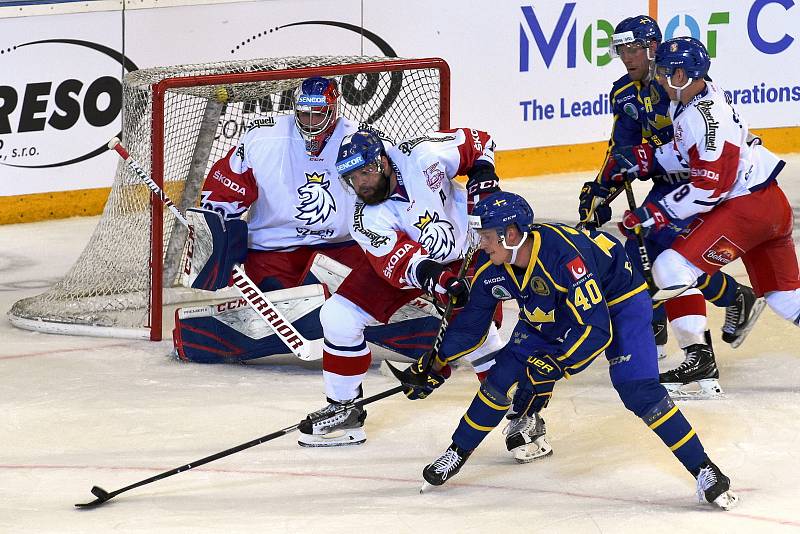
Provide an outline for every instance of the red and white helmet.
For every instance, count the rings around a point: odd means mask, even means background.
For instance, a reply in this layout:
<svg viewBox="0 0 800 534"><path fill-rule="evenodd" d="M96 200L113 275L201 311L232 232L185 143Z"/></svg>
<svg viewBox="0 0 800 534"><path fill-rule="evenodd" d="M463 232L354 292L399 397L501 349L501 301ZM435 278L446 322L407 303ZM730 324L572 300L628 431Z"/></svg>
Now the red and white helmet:
<svg viewBox="0 0 800 534"><path fill-rule="evenodd" d="M295 100L295 117L296 125L305 142L307 155L317 156L321 153L335 126L338 115L338 99L340 95L336 80L320 77L312 77L303 81L296 93Z"/></svg>

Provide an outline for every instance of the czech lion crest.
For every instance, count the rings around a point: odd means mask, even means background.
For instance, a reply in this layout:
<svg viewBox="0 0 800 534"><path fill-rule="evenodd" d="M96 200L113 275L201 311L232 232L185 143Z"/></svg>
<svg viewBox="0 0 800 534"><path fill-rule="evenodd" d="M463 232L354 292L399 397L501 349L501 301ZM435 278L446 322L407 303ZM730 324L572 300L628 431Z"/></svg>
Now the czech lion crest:
<svg viewBox="0 0 800 534"><path fill-rule="evenodd" d="M334 198L329 189L330 185L329 181L324 180L324 174L310 173L305 173L307 183L297 189L298 197L301 203L295 207L299 213L294 217L310 225L323 222L329 217L331 213L336 211L336 206Z"/></svg>
<svg viewBox="0 0 800 534"><path fill-rule="evenodd" d="M420 230L419 242L428 253L431 258L436 259L442 259L448 256L452 252L455 247L454 227L449 221L440 219L437 212L431 214L426 210L425 214L419 218L418 222L413 225Z"/></svg>

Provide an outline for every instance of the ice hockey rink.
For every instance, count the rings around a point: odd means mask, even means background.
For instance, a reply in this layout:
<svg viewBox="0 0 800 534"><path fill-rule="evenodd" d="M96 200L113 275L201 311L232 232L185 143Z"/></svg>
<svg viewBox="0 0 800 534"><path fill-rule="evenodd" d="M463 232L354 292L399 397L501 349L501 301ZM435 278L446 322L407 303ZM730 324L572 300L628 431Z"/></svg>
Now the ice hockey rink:
<svg viewBox="0 0 800 534"><path fill-rule="evenodd" d="M694 480L641 422L623 407L608 379L607 364L602 358L580 375L558 385L554 399L544 413L555 454L548 459L520 466L507 454L501 429L494 430L452 482L420 495L421 470L450 444L450 436L478 387L474 374L463 367L428 400L412 402L399 394L368 406L366 445L325 449L300 449L293 433L214 462L122 494L97 509L79 510L72 505L93 500L93 484L111 491L294 424L323 405L321 362L304 363L291 356L270 357L247 365L187 365L167 357L172 341L153 342L50 335L17 330L5 318L5 313L18 299L39 293L62 276L82 251L98 218L74 219L0 227L0 453L0 533L202 532L413 532L485 532L495 530L552 534L580 532L800 532L800 466L796 451L800 436L800 332L767 309L751 336L735 351L718 339L724 314L708 306L725 400L680 402L713 460L730 476L742 502L730 513L696 502ZM532 202L538 219L575 222L578 191L587 174L508 180L503 188L524 194ZM800 209L800 155L793 155L780 179L798 214ZM389 353L378 351L364 385L368 396L396 385L378 372L379 363ZM670 342L671 355L661 368L681 362L678 348ZM742 281L747 280L740 261L725 268ZM515 320L515 308L508 308L503 332L508 333ZM617 216L625 207L623 196L614 202Z"/></svg>

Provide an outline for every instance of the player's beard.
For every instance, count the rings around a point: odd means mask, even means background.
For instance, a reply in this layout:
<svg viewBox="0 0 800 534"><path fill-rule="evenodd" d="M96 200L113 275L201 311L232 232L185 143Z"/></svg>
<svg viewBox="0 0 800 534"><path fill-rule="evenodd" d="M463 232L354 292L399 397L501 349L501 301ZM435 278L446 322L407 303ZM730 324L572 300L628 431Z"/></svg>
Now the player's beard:
<svg viewBox="0 0 800 534"><path fill-rule="evenodd" d="M388 176L381 172L381 179L375 187L367 188L360 188L357 194L358 198L367 205L375 205L380 203L385 200L388 196L389 183L390 181Z"/></svg>

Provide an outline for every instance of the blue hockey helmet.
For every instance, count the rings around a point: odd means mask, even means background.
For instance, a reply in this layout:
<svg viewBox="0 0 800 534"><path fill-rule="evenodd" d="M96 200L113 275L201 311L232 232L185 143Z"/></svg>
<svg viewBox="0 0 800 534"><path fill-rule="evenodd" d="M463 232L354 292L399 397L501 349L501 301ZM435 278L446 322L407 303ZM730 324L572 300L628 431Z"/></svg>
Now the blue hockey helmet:
<svg viewBox="0 0 800 534"><path fill-rule="evenodd" d="M532 207L522 196L507 191L499 191L488 196L477 203L469 217L469 227L476 231L493 229L496 233L498 241L505 249L511 251L511 257L508 263L514 263L520 248L525 242L528 234L534 226L534 213ZM506 228L514 224L522 234L520 241L514 245L506 244Z"/></svg>
<svg viewBox="0 0 800 534"><path fill-rule="evenodd" d="M336 163L336 171L348 182L347 175L369 164L374 163L380 165L380 157L385 154L383 142L377 134L373 131L362 129L352 134L344 137L340 146Z"/></svg>
<svg viewBox="0 0 800 534"><path fill-rule="evenodd" d="M619 48L624 45L637 44L644 48L648 46L650 42L660 43L662 39L662 33L656 21L652 18L646 15L633 16L623 20L617 25L612 36L609 51L611 58L619 57Z"/></svg>
<svg viewBox="0 0 800 534"><path fill-rule="evenodd" d="M500 235L504 234L506 228L513 224L517 226L521 232L529 232L534 223L534 213L532 207L522 196L506 191L500 191L487 196L476 204L470 217L470 227L476 230L485 229L495 229Z"/></svg>
<svg viewBox="0 0 800 534"><path fill-rule="evenodd" d="M296 92L294 105L296 125L305 142L307 155L319 156L333 130L338 116L338 109L337 105L340 94L336 80L320 77L312 77L303 81Z"/></svg>
<svg viewBox="0 0 800 534"><path fill-rule="evenodd" d="M661 43L656 52L656 68L659 75L671 78L677 68L682 68L690 79L701 79L707 74L711 64L710 58L706 48L701 41L691 37L677 37Z"/></svg>

